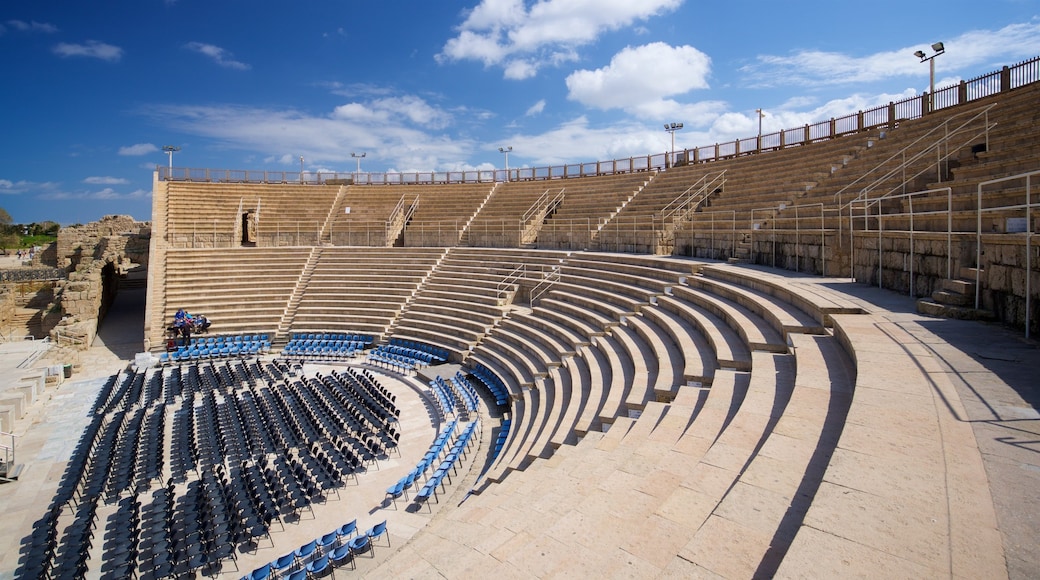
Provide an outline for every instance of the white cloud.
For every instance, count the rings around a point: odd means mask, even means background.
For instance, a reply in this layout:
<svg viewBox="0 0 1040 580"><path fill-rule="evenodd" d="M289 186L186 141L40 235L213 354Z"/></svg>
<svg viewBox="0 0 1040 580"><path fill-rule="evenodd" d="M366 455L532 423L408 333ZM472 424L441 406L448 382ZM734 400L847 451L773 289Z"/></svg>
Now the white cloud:
<svg viewBox="0 0 1040 580"><path fill-rule="evenodd" d="M107 176L92 176L84 179L83 182L88 184L107 185L121 185L129 183L127 179Z"/></svg>
<svg viewBox="0 0 1040 580"><path fill-rule="evenodd" d="M40 193L37 197L46 200L98 200L102 201L121 200L134 200L147 198L151 196L151 190L138 189L128 193L122 193L112 188L105 188L100 190L92 191L78 190L80 191L67 191L55 188Z"/></svg>
<svg viewBox="0 0 1040 580"><path fill-rule="evenodd" d="M470 12L458 29L458 35L448 40L436 58L441 63L460 60L476 60L487 66L503 66L505 78L522 79L534 76L541 67L577 60L578 55L575 49L595 41L602 33L626 27L677 8L683 0L643 0L636 2L629 0L538 0L528 9L523 0L484 0Z"/></svg>
<svg viewBox="0 0 1040 580"><path fill-rule="evenodd" d="M818 51L800 51L788 56L760 55L755 63L740 68L754 85L767 87L780 85L864 83L897 76L926 76L928 68L912 55L918 49L930 55L934 53L927 44L915 45L859 57L843 53ZM934 60L937 71L953 71L988 64L995 59L1020 58L1030 57L1040 53L1040 20L1035 19L1030 22L1012 24L997 30L981 30L969 31L944 42L946 54Z"/></svg>
<svg viewBox="0 0 1040 580"><path fill-rule="evenodd" d="M541 114L544 110L546 103L545 99L541 99L527 109L524 116L535 116Z"/></svg>
<svg viewBox="0 0 1040 580"><path fill-rule="evenodd" d="M251 68L248 64L235 60L230 52L220 47L210 44L198 42L190 42L185 45L186 49L202 54L212 59L214 62L223 67L239 70L248 70Z"/></svg>
<svg viewBox="0 0 1040 580"><path fill-rule="evenodd" d="M52 182L33 182L22 180L15 182L5 179L0 179L0 195L18 195L36 190L49 191L56 190L59 184Z"/></svg>
<svg viewBox="0 0 1040 580"><path fill-rule="evenodd" d="M120 47L93 40L89 40L84 44L60 43L53 47L53 52L63 57L67 57L80 56L115 62L121 59L124 50Z"/></svg>
<svg viewBox="0 0 1040 580"><path fill-rule="evenodd" d="M27 22L19 20L10 20L6 22L10 27L20 31L29 32L33 32L54 33L58 32L58 28L52 24L33 21Z"/></svg>
<svg viewBox="0 0 1040 580"><path fill-rule="evenodd" d="M119 155L128 156L136 156L145 155L159 151L159 148L150 143L142 143L129 146L124 146L119 149Z"/></svg>
<svg viewBox="0 0 1040 580"><path fill-rule="evenodd" d="M607 66L594 70L579 70L568 76L566 82L569 91L568 98L588 106L605 110L617 108L647 116L658 118L678 106L672 101L666 101L665 97L685 94L691 90L708 88L707 77L710 70L710 58L692 46L671 47L661 41L637 47L627 47L615 55Z"/></svg>
<svg viewBox="0 0 1040 580"><path fill-rule="evenodd" d="M453 115L416 96L406 95L344 104L323 115L314 115L291 109L270 109L239 106L152 106L141 110L141 114L155 117L156 121L181 131L213 139L217 145L256 154L267 162L297 163L302 154L310 165L338 166L340 171L352 171L357 161L350 157L350 151L367 151L369 159L377 159L380 167L397 166L403 171L420 171L439 170L466 159L473 152L473 143L465 138L460 139L437 133L454 122Z"/></svg>

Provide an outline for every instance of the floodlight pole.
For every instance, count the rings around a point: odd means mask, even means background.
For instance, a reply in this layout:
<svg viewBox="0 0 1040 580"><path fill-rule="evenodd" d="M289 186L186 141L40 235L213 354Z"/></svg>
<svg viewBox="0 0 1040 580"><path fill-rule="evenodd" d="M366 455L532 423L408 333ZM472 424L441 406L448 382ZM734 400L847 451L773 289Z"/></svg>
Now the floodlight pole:
<svg viewBox="0 0 1040 580"><path fill-rule="evenodd" d="M683 123L679 122L673 122L664 124L664 129L671 134L671 161L670 166L674 166L675 160L675 131L683 129Z"/></svg>
<svg viewBox="0 0 1040 580"><path fill-rule="evenodd" d="M304 181L304 158L305 157L301 156L299 157L300 163L300 182L303 183Z"/></svg>
<svg viewBox="0 0 1040 580"><path fill-rule="evenodd" d="M361 159L366 157L367 152L363 152L359 154L352 152L351 157L356 159L357 163L357 167L356 174L360 174L360 167ZM356 180L356 175L355 178Z"/></svg>
<svg viewBox="0 0 1040 580"><path fill-rule="evenodd" d="M929 100L928 107L928 112L934 111L935 107L934 95L935 87L935 58L945 52L945 48L943 42L936 42L930 46L936 53L928 57L923 51L919 50L914 53L922 62L928 61L930 70Z"/></svg>
<svg viewBox="0 0 1040 580"><path fill-rule="evenodd" d="M760 108L755 110L758 115L758 137L760 138L762 134L762 120L764 115L763 110Z"/></svg>
<svg viewBox="0 0 1040 580"><path fill-rule="evenodd" d="M509 154L513 149L512 145L505 147L499 147L499 151L504 154L505 162L505 166L506 182L510 181L509 167L508 158Z"/></svg>
<svg viewBox="0 0 1040 580"><path fill-rule="evenodd" d="M181 147L177 146L169 145L162 146L162 151L168 155L169 161L168 167L169 171L167 178L169 180L172 176L172 159L173 153L181 150Z"/></svg>

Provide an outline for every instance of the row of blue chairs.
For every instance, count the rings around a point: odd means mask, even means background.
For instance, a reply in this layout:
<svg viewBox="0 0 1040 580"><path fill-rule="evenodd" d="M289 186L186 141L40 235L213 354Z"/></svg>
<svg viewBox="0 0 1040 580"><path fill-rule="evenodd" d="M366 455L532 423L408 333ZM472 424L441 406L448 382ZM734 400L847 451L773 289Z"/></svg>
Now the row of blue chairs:
<svg viewBox="0 0 1040 580"><path fill-rule="evenodd" d="M504 419L501 425L501 429L493 446L492 460L498 456L503 448L508 437L511 426L511 419Z"/></svg>
<svg viewBox="0 0 1040 580"><path fill-rule="evenodd" d="M467 411L471 413L477 411L477 403L478 399L476 391L472 385L459 370L451 378L451 382L458 394L463 400L464 405Z"/></svg>
<svg viewBox="0 0 1040 580"><path fill-rule="evenodd" d="M368 353L367 360L376 365L402 374L406 374L418 368L419 364L417 360L404 355L394 354L377 349Z"/></svg>
<svg viewBox="0 0 1040 580"><path fill-rule="evenodd" d="M365 343L357 341L314 341L307 340L303 341L292 341L283 348L281 355L283 358L313 360L336 360L351 359L365 350Z"/></svg>
<svg viewBox="0 0 1040 580"><path fill-rule="evenodd" d="M362 532L357 529L357 520L355 519L334 530L299 547L293 551L255 569L241 580L267 580L273 578L286 578L290 580L299 580L322 577L348 562L356 569L355 557L373 548L375 539L386 535L388 548L390 543L385 520Z"/></svg>
<svg viewBox="0 0 1040 580"><path fill-rule="evenodd" d="M498 405L507 405L510 399L508 390L503 381L491 370L481 363L477 363L470 372L474 376L490 390Z"/></svg>
<svg viewBox="0 0 1040 580"><path fill-rule="evenodd" d="M191 339L188 346L217 345L228 343L239 343L255 341L267 342L270 345L269 335L265 334L237 334L233 335L218 335L202 337L197 336Z"/></svg>
<svg viewBox="0 0 1040 580"><path fill-rule="evenodd" d="M367 344L371 344L375 341L372 335L356 333L311 333L301 332L299 333L293 333L290 337L290 341L301 340L324 340L361 342Z"/></svg>
<svg viewBox="0 0 1040 580"><path fill-rule="evenodd" d="M418 341L398 338L391 338L389 342L391 346L401 347L407 349L430 355L433 362L444 362L448 360L450 352L446 349Z"/></svg>
<svg viewBox="0 0 1040 580"><path fill-rule="evenodd" d="M426 503L432 495L436 498L436 492L439 487L443 488L443 479L448 478L451 483L449 470L457 474L456 464L460 458L465 458L465 452L473 438L479 423L475 420L467 424L433 473L427 480L425 484L414 496L414 501L418 504Z"/></svg>
<svg viewBox="0 0 1040 580"><path fill-rule="evenodd" d="M433 464L440 460L441 456L454 434L458 419L453 419L446 424L423 457L409 473L387 489L386 495L391 498L396 506L396 498L407 493L420 477L426 477L426 473Z"/></svg>
<svg viewBox="0 0 1040 580"><path fill-rule="evenodd" d="M457 400L455 394L444 378L438 375L430 383L431 390L436 398L442 416L456 415Z"/></svg>
<svg viewBox="0 0 1040 580"><path fill-rule="evenodd" d="M183 346L179 347L175 351L161 353L159 359L161 364L181 363L186 362L198 362L207 360L253 356L257 356L268 353L270 349L270 342L254 341L250 340L239 342L225 342L219 345L215 344L211 345L204 343L200 345L187 347Z"/></svg>

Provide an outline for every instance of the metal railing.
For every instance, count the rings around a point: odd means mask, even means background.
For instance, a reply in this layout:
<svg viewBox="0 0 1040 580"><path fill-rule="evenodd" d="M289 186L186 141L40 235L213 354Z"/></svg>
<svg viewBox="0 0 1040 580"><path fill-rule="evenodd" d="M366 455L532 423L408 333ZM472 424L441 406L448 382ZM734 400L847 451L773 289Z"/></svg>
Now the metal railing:
<svg viewBox="0 0 1040 580"><path fill-rule="evenodd" d="M979 279L982 260L982 217L984 212L1005 212L1012 210L1025 212L1021 232L1025 238L1025 281L1024 304L1025 311L1024 322L1026 340L1030 338L1032 292L1031 283L1033 275L1032 264L1032 241L1034 225L1033 220L1033 207L1040 207L1040 202L1034 202L1032 196L1033 185L1040 173L1040 169L1011 176L980 182L977 187L976 265L975 276L975 297L974 302L975 308L979 309L981 300ZM983 189L989 186L1013 181L1024 181L1025 186L1024 197L1025 203L1010 206L983 208Z"/></svg>
<svg viewBox="0 0 1040 580"><path fill-rule="evenodd" d="M953 271L952 261L953 251L953 195L951 187L944 187L915 192L890 195L880 198L857 200L850 203L850 231L854 230L854 225L852 208L857 204L862 207L863 226L860 232L870 232L869 219L875 219L877 226L877 261L879 273L884 263L884 254L882 240L884 232L907 232L909 237L909 259L906 269L908 273L908 293L912 298L915 293L915 266L916 262L915 235L915 219L924 219L930 216L944 216L946 220L946 277L951 279ZM937 211L928 210L915 212L913 202L916 197L928 197L945 192L946 202L946 209ZM883 203L902 200L907 200L908 211L883 213ZM885 220L899 220L908 222L908 228L901 230L885 230ZM850 266L854 269L855 259L855 246L850 237ZM878 209L876 215L870 215L871 207ZM931 233L942 233L930 228L924 231ZM882 277L878 275L878 287L882 287Z"/></svg>
<svg viewBox="0 0 1040 580"><path fill-rule="evenodd" d="M683 163L699 163L787 148L882 127L894 127L903 121L920 118L934 111L950 108L1040 81L1040 56L936 90L933 101L933 111L928 110L929 94L925 93L863 111L769 134L689 149L676 153ZM182 168L156 165L159 181L189 181L231 183L279 183L309 185L439 184L562 179L666 169L670 152L603 161L588 162L558 166L449 172L369 173L345 172L300 172Z"/></svg>
<svg viewBox="0 0 1040 580"><path fill-rule="evenodd" d="M519 237L520 244L533 242L537 235L538 230L541 223L550 212L564 200L566 188L562 188L554 195L550 195L552 188L544 190L545 191L531 206L519 220L521 229Z"/></svg>

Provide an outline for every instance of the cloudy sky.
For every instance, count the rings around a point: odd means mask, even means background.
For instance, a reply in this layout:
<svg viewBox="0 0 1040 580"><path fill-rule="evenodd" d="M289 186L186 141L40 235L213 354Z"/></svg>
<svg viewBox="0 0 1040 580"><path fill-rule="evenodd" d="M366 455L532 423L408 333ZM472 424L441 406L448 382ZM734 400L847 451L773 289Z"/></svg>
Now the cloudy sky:
<svg viewBox="0 0 1040 580"><path fill-rule="evenodd" d="M760 107L765 132L839 116L927 91L929 69L911 53L943 40L947 52L936 60L936 85L945 86L1040 54L1040 2L1033 0L916 2L754 1L708 3L691 0L451 0L443 2L396 0L309 0L305 2L166 0L130 0L99 3L53 0L4 4L0 12L0 205L19 223L52 220L68 225L118 213L150 220L152 170L167 161L162 145L179 146L172 163L178 167L299 171L301 155L307 171L354 171L357 163L350 153L365 153L361 171L437 171L501 167L505 161L498 147L512 146L509 165L534 167L666 152L671 146L662 123L684 122L676 136L677 149L756 135Z"/></svg>

